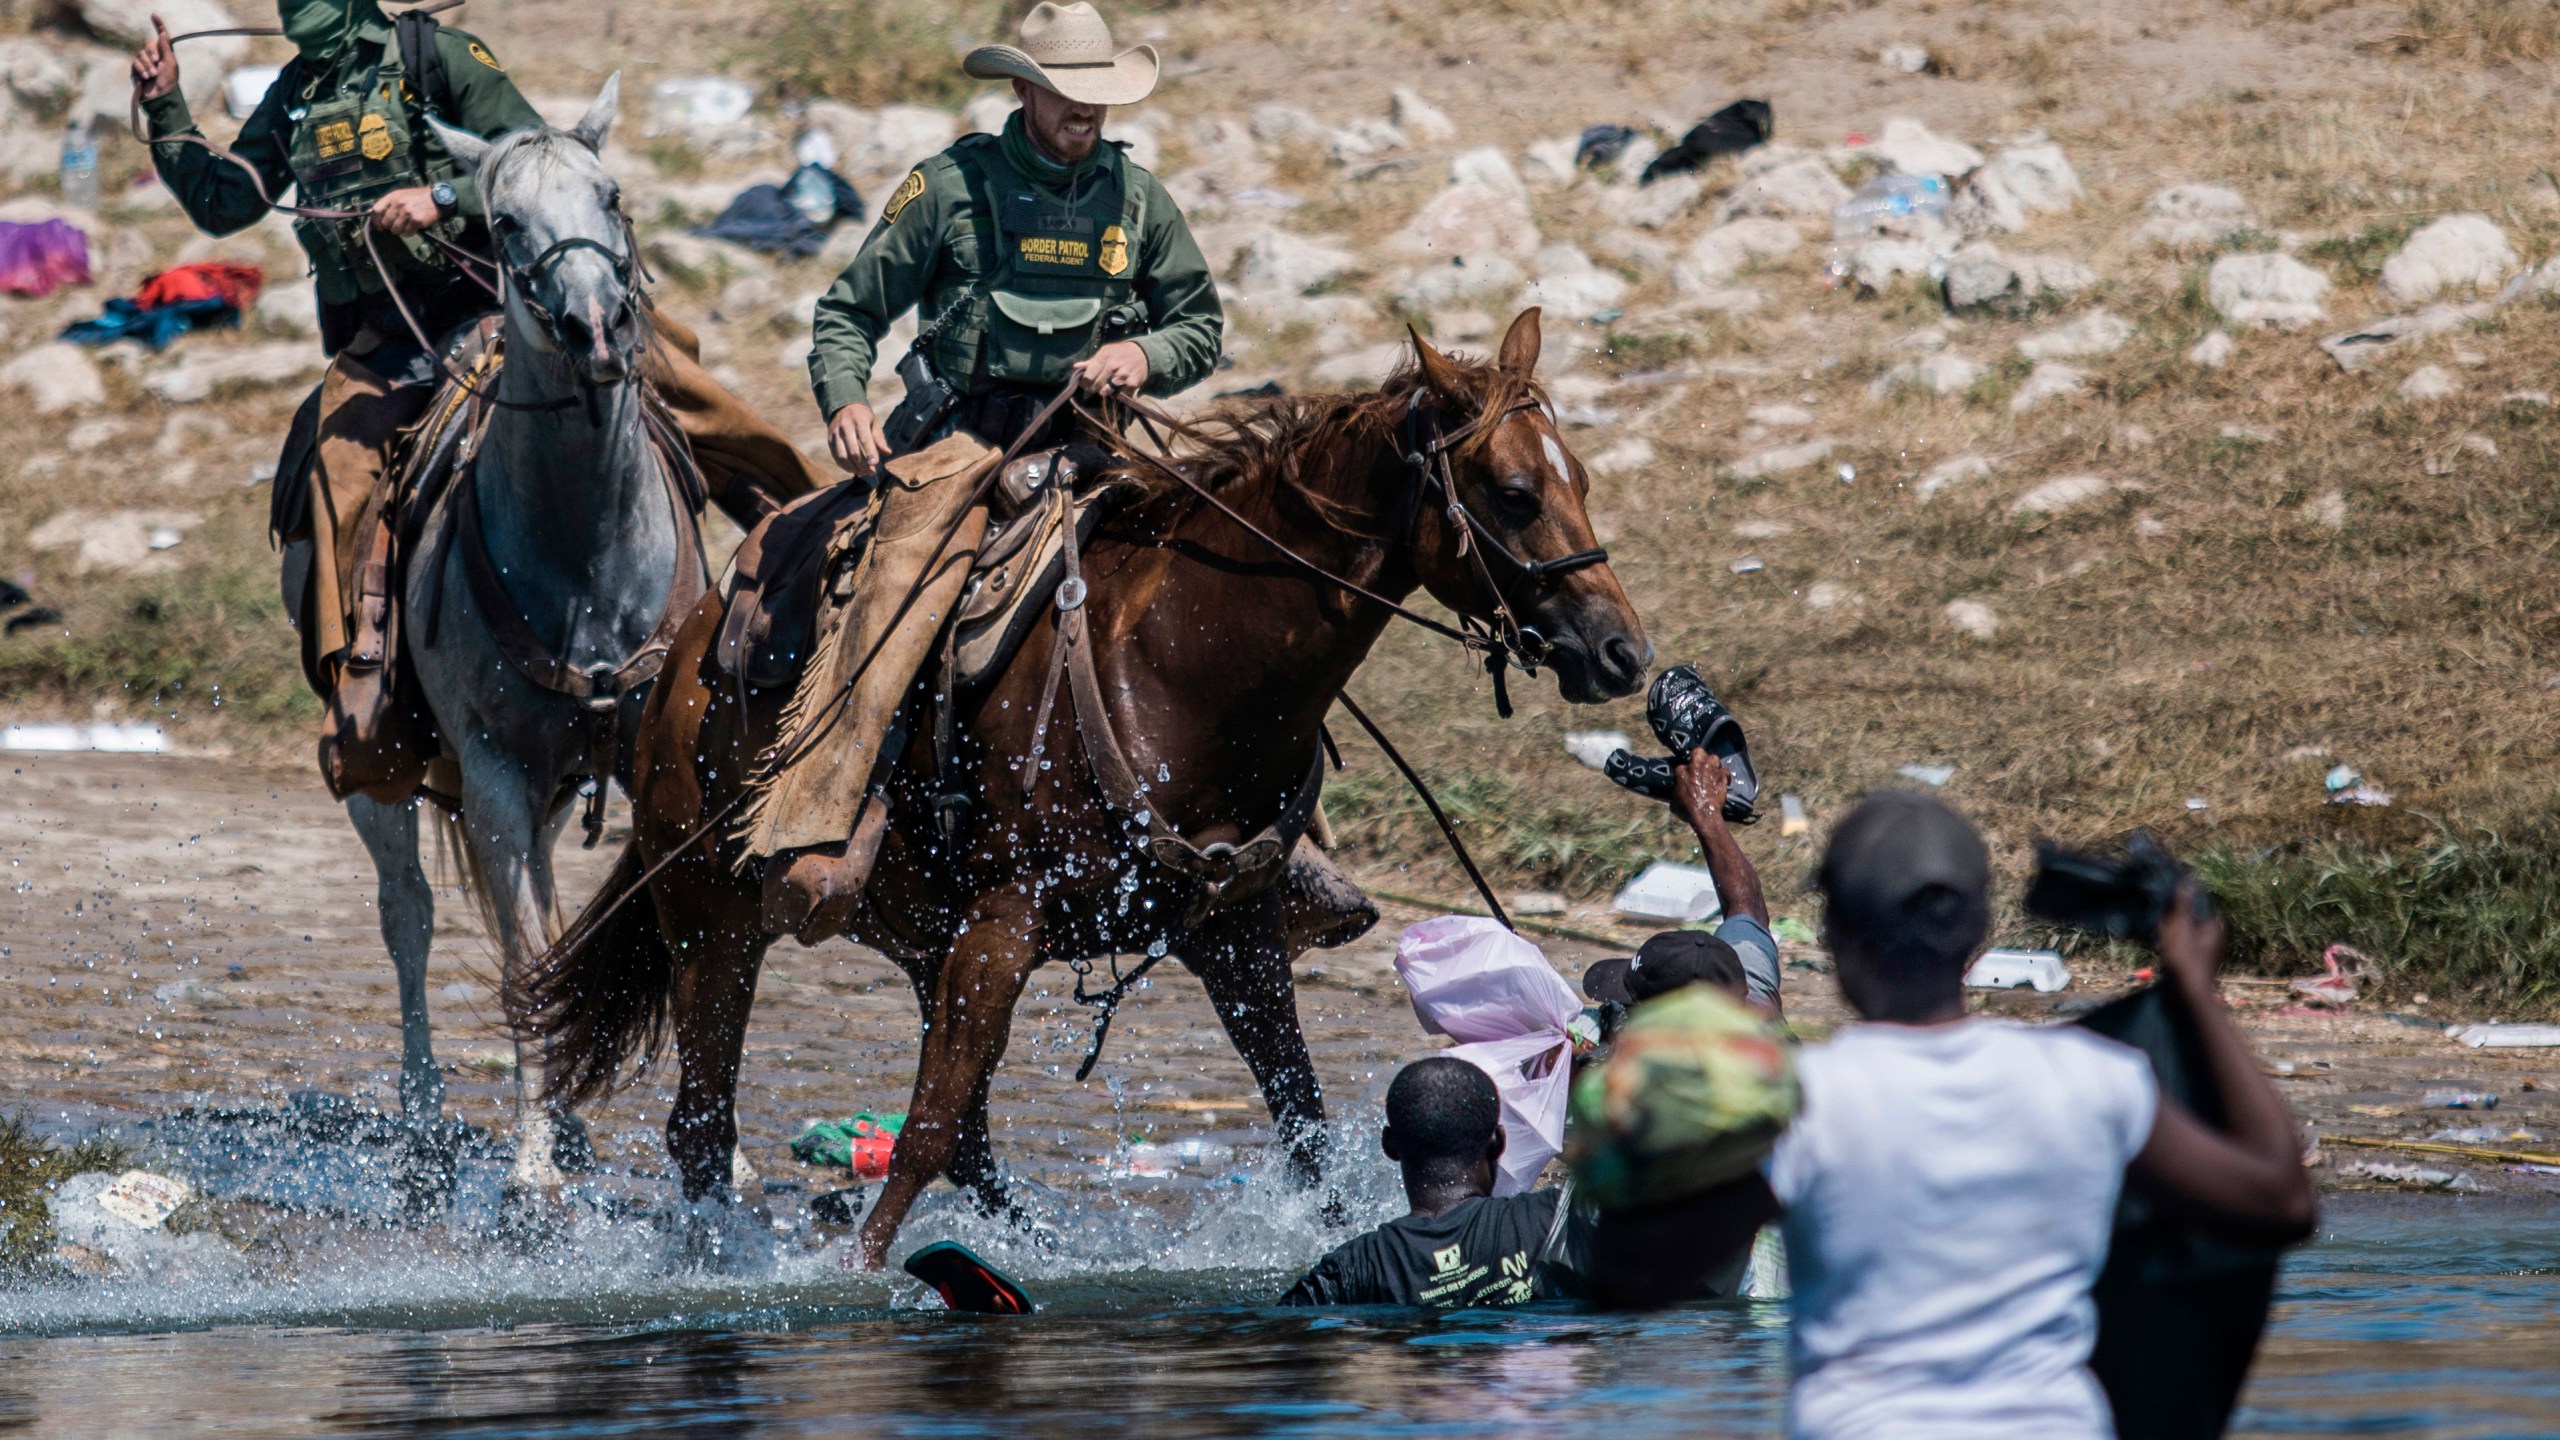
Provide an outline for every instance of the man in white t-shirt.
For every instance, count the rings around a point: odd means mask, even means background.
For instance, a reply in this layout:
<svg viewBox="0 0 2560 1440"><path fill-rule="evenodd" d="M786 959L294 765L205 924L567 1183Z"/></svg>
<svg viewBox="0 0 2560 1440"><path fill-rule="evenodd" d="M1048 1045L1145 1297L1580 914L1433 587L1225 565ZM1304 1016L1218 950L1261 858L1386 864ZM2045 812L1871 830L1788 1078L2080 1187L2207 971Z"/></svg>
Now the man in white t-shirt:
<svg viewBox="0 0 2560 1440"><path fill-rule="evenodd" d="M1723 1229L1782 1213L1793 1287L1789 1435L1799 1439L2102 1440L2115 1432L2104 1397L2087 1367L2096 1328L2090 1289L2104 1261L2120 1186L2130 1181L2167 1208L2239 1236L2286 1242L2309 1234L2317 1205L2299 1162L2293 1119L2220 1002L2215 985L2223 932L2192 883L2161 925L2164 978L2195 1017L2229 1117L2221 1132L2160 1097L2142 1055L2081 1030L1967 1018L1961 977L1989 931L1989 858L1973 827L1936 799L1904 791L1872 795L1841 822L1813 884L1826 898L1825 932L1843 994L1864 1020L1798 1058L1804 1105L1763 1171L1727 1192L1762 1187L1757 1208L1726 1192L1653 1213L1604 1218L1594 1255L1600 1289L1639 1304L1669 1292L1684 1268L1669 1252L1723 1253Z"/></svg>

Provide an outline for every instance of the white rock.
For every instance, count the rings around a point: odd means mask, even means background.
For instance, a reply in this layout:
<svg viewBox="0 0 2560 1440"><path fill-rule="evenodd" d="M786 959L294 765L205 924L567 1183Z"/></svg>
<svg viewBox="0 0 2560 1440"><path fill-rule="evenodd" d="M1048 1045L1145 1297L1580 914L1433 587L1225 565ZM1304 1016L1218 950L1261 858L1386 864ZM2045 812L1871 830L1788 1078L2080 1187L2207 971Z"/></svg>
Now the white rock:
<svg viewBox="0 0 2560 1440"><path fill-rule="evenodd" d="M319 323L317 297L313 286L294 284L272 284L263 288L252 312L258 321L298 336L309 337L319 335Z"/></svg>
<svg viewBox="0 0 2560 1440"><path fill-rule="evenodd" d="M2467 305L2435 304L2411 314L2384 317L2323 340L2320 347L2345 371L2354 374L2366 369L2387 352L2489 317L2495 308L2491 302L2476 302Z"/></svg>
<svg viewBox="0 0 2560 1440"><path fill-rule="evenodd" d="M0 84L4 84L15 100L31 109L50 112L70 101L78 84L78 71L56 48L28 37L0 40Z"/></svg>
<svg viewBox="0 0 2560 1440"><path fill-rule="evenodd" d="M884 176L894 171L901 181L906 171L949 146L959 133L958 120L950 113L934 107L897 104L884 106L874 112L870 133L847 155L848 173L865 177Z"/></svg>
<svg viewBox="0 0 2560 1440"><path fill-rule="evenodd" d="M2122 348L2134 334L2134 325L2104 310L2096 310L2072 321L2021 340L2017 347L2020 353L2031 360L2060 360L2104 356Z"/></svg>
<svg viewBox="0 0 2560 1440"><path fill-rule="evenodd" d="M1920 389L1941 397L1967 391L1986 372L1983 365L1949 352L1939 352L1912 358L1890 368L1870 386L1870 397L1881 399L1904 387Z"/></svg>
<svg viewBox="0 0 2560 1440"><path fill-rule="evenodd" d="M172 35L237 27L242 23L218 0L79 0L76 6L83 24L121 51L137 48L153 38L152 15L158 14ZM189 41L183 48L181 72L184 95L201 114L218 107L223 81L229 69L248 57L250 42L246 37L225 36ZM105 93L104 83L94 89L84 76L83 96L94 94L106 107L98 112L123 125L129 113L130 83L121 99ZM123 75L127 70L127 58L119 56L90 67L91 74Z"/></svg>
<svg viewBox="0 0 2560 1440"><path fill-rule="evenodd" d="M1800 427L1812 424L1816 415L1810 410L1794 404L1777 403L1754 406L1747 411L1746 418L1752 424L1772 428Z"/></svg>
<svg viewBox="0 0 2560 1440"><path fill-rule="evenodd" d="M1458 306L1508 301L1527 280L1519 265L1498 253L1456 257L1446 262L1422 265L1404 273L1390 284L1390 293L1400 306L1413 311L1427 311Z"/></svg>
<svg viewBox="0 0 2560 1440"><path fill-rule="evenodd" d="M2322 492L2300 506L2298 512L2305 521L2332 530L2342 530L2348 521L2348 510L2342 491L2331 489Z"/></svg>
<svg viewBox="0 0 2560 1440"><path fill-rule="evenodd" d="M27 533L26 544L33 550L77 549L75 570L84 574L102 570L125 572L175 568L175 557L155 556L154 533L169 530L181 533L199 526L205 517L194 511L154 510L127 510L101 513L75 508L61 511Z"/></svg>
<svg viewBox="0 0 2560 1440"><path fill-rule="evenodd" d="M145 376L144 388L168 403L196 403L212 397L219 388L261 388L305 379L322 371L328 361L313 347L301 342L278 342L192 355Z"/></svg>
<svg viewBox="0 0 2560 1440"><path fill-rule="evenodd" d="M1879 52L1879 63L1887 69L1906 74L1920 74L1929 67L1930 55L1926 48L1915 44L1898 43L1883 46Z"/></svg>
<svg viewBox="0 0 2560 1440"><path fill-rule="evenodd" d="M1525 179L1534 184L1553 186L1571 184L1577 177L1576 159L1579 149L1579 136L1568 134L1535 141L1523 148Z"/></svg>
<svg viewBox="0 0 2560 1440"><path fill-rule="evenodd" d="M2005 254L1986 242L1977 241L1958 249L1949 261L1944 281L1948 305L1955 310L2023 310L2043 299L2073 297L2095 286L2096 274L2086 266L2057 256Z"/></svg>
<svg viewBox="0 0 2560 1440"><path fill-rule="evenodd" d="M1398 87L1390 94L1390 120L1400 130L1420 143L1441 143L1457 137L1457 127L1447 114L1410 88Z"/></svg>
<svg viewBox="0 0 2560 1440"><path fill-rule="evenodd" d="M1915 499L1924 503L1950 487L1987 477L1993 472L1993 464L1982 455L1968 453L1949 458L1926 470L1914 486Z"/></svg>
<svg viewBox="0 0 2560 1440"><path fill-rule="evenodd" d="M2228 188L2203 184L2181 184L2158 191L2146 202L2146 219L2135 233L2138 241L2173 248L2211 245L2255 225L2254 212L2243 197Z"/></svg>
<svg viewBox="0 0 2560 1440"><path fill-rule="evenodd" d="M2215 261L2207 275L2207 298L2219 314L2234 324L2297 329L2325 318L2324 300L2332 285L2325 274L2286 254L2269 253L2226 255Z"/></svg>
<svg viewBox="0 0 2560 1440"><path fill-rule="evenodd" d="M1850 272L1859 287L1870 292L1881 291L1901 276L1926 276L1939 259L1933 247L1918 240L1878 239L1859 244L1848 257Z"/></svg>
<svg viewBox="0 0 2560 1440"><path fill-rule="evenodd" d="M1500 163L1499 175L1510 177L1505 186L1481 164L1467 165L1467 176L1454 180L1425 203L1394 241L1402 248L1438 256L1471 257L1490 254L1524 259L1538 248L1540 241L1524 187L1498 151L1476 151L1460 157L1461 162L1487 154Z"/></svg>
<svg viewBox="0 0 2560 1440"><path fill-rule="evenodd" d="M2420 367L2409 374L2397 389L2398 398L2413 402L2425 402L2449 398L2462 388L2457 376L2443 367L2431 364Z"/></svg>
<svg viewBox="0 0 2560 1440"><path fill-rule="evenodd" d="M999 134L1018 104L1008 88L981 92L964 105L960 113L960 127L963 134Z"/></svg>
<svg viewBox="0 0 2560 1440"><path fill-rule="evenodd" d="M89 408L104 403L107 396L100 371L86 348L59 340L31 348L0 367L0 384L17 388L28 395L38 413L52 413Z"/></svg>
<svg viewBox="0 0 2560 1440"><path fill-rule="evenodd" d="M1786 255L1800 248L1803 239L1797 229L1781 220L1754 216L1730 221L1704 233L1674 268L1674 285L1684 293L1699 293L1717 289L1752 260Z"/></svg>
<svg viewBox="0 0 2560 1440"><path fill-rule="evenodd" d="M1587 470L1596 475L1614 475L1640 470L1652 464L1657 454L1652 442L1641 437L1632 437L1620 441L1588 457L1584 462Z"/></svg>
<svg viewBox="0 0 2560 1440"><path fill-rule="evenodd" d="M2105 477L2087 474L2067 474L2049 479L2033 487L2015 499L2006 510L2013 517L2056 514L2115 491L2117 486Z"/></svg>
<svg viewBox="0 0 2560 1440"><path fill-rule="evenodd" d="M1828 220L1833 209L1850 197L1851 192L1823 161L1811 157L1795 160L1748 177L1717 205L1714 214L1719 223L1750 215L1802 220Z"/></svg>
<svg viewBox="0 0 2560 1440"><path fill-rule="evenodd" d="M1399 343L1386 343L1361 348L1320 362L1311 373L1314 380L1321 385L1348 388L1371 388L1384 381L1407 356L1407 348Z"/></svg>
<svg viewBox="0 0 2560 1440"><path fill-rule="evenodd" d="M1252 138L1267 145L1322 144L1330 138L1332 131L1304 109L1279 102L1267 102L1256 106L1248 113L1247 124Z"/></svg>
<svg viewBox="0 0 2560 1440"><path fill-rule="evenodd" d="M1972 146L1934 134L1920 121L1910 117L1888 118L1880 135L1867 150L1892 169L1913 176L1958 177L1983 165L1985 157Z"/></svg>
<svg viewBox="0 0 2560 1440"><path fill-rule="evenodd" d="M1601 204L1605 213L1618 224L1656 230L1687 213L1704 192L1705 182L1697 174L1692 173L1667 176L1646 187L1622 180L1601 191Z"/></svg>
<svg viewBox="0 0 2560 1440"><path fill-rule="evenodd" d="M1294 296L1308 294L1358 265L1359 258L1339 243L1339 237L1299 235L1265 225L1243 247L1234 271L1239 289L1256 296Z"/></svg>
<svg viewBox="0 0 2560 1440"><path fill-rule="evenodd" d="M1454 185L1479 185L1526 203L1528 196L1526 186L1500 147L1484 146L1462 152L1452 158L1449 171L1449 184Z"/></svg>
<svg viewBox="0 0 2560 1440"><path fill-rule="evenodd" d="M2415 304L2433 298L2445 290L2496 290L2520 264L2518 256L2499 227L2483 215L2467 213L2443 216L2418 230L2382 267L2378 283L2385 294L2398 303Z"/></svg>
<svg viewBox="0 0 2560 1440"><path fill-rule="evenodd" d="M1115 113L1106 121L1104 133L1106 139L1121 144L1127 161L1151 172L1157 169L1162 159L1161 136L1168 123L1162 113L1150 109L1124 113Z"/></svg>
<svg viewBox="0 0 2560 1440"><path fill-rule="evenodd" d="M1373 159L1409 148L1410 142L1401 130L1385 119L1358 119L1334 131L1326 146L1328 159L1333 163L1346 165Z"/></svg>
<svg viewBox="0 0 2560 1440"><path fill-rule="evenodd" d="M1837 443L1829 437L1822 437L1792 445L1760 451L1732 465L1728 473L1739 479L1761 478L1803 470L1819 464L1829 456Z"/></svg>
<svg viewBox="0 0 2560 1440"><path fill-rule="evenodd" d="M1846 605L1859 604L1857 594L1839 582L1821 581L1809 586L1803 599L1807 608L1817 611L1827 611Z"/></svg>
<svg viewBox="0 0 2560 1440"><path fill-rule="evenodd" d="M2190 364L2207 369L2218 369L2227 364L2237 346L2228 332L2218 330L2210 333L2187 351L2185 357Z"/></svg>
<svg viewBox="0 0 2560 1440"><path fill-rule="evenodd" d="M1586 317L1615 307L1629 289L1627 280L1595 265L1578 247L1568 244L1549 245L1538 251L1531 261L1532 278L1516 302L1522 309L1532 305L1543 306L1560 318Z"/></svg>
<svg viewBox="0 0 2560 1440"><path fill-rule="evenodd" d="M1975 598L1960 598L1949 602L1942 610L1942 616L1951 627L1978 640L1988 641L1996 636L2000 623L1998 616L1987 603Z"/></svg>
<svg viewBox="0 0 2560 1440"><path fill-rule="evenodd" d="M2037 364L2009 402L2011 413L2024 413L2048 401L2076 394L2085 389L2086 377L2084 373L2070 366L2049 362Z"/></svg>

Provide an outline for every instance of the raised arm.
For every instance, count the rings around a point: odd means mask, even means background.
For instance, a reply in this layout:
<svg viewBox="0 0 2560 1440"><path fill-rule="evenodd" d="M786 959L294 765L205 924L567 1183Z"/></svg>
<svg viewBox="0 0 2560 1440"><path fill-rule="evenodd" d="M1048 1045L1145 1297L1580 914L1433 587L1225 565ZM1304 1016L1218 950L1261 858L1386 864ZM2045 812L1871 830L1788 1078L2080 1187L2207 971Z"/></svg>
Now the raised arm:
<svg viewBox="0 0 2560 1440"><path fill-rule="evenodd" d="M286 147L286 95L300 85L302 70L299 61L289 64L228 147L258 178L199 144L173 140L150 145L154 170L191 220L208 233L228 236L262 220L268 210L257 189L262 182L268 198L282 200L292 182ZM180 66L165 25L154 16L155 38L134 59L131 73L140 89L146 132L156 140L182 135L203 138L179 84Z"/></svg>
<svg viewBox="0 0 2560 1440"><path fill-rule="evenodd" d="M2225 932L2221 921L2202 912L2200 887L2190 880L2162 924L2159 949L2167 981L2196 1020L2211 1075L2222 1097L2228 1130L2209 1128L2184 1107L2163 1097L2149 1139L2132 1163L2130 1179L2164 1208L2248 1238L2288 1242L2308 1237L2318 1222L2317 1198L2301 1164L2294 1115L2261 1070L2259 1060L2221 1000L2216 985Z"/></svg>
<svg viewBox="0 0 2560 1440"><path fill-rule="evenodd" d="M1674 772L1673 808L1692 829L1701 846L1724 914L1745 916L1766 927L1771 919L1756 869L1742 851L1721 814L1731 779L1721 759L1703 749L1692 751Z"/></svg>

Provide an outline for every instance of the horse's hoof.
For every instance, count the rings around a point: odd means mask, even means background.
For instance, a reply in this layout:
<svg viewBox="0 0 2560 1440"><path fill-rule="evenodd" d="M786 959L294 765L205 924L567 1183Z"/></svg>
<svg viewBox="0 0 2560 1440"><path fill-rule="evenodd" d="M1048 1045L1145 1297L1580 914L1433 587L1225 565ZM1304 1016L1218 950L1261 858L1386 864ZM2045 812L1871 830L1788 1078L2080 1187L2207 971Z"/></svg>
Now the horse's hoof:
<svg viewBox="0 0 2560 1440"><path fill-rule="evenodd" d="M582 1118L572 1112L552 1115L550 1155L552 1165L563 1174L592 1174L602 1168L591 1141L588 1129Z"/></svg>
<svg viewBox="0 0 2560 1440"><path fill-rule="evenodd" d="M767 1224L733 1195L719 1193L685 1204L673 1216L671 1255L683 1269L732 1277L758 1276L770 1273L777 1264L777 1239Z"/></svg>
<svg viewBox="0 0 2560 1440"><path fill-rule="evenodd" d="M533 1255L555 1249L567 1239L571 1218L563 1191L559 1187L529 1186L512 1179L502 1187L494 1232L499 1242L518 1254Z"/></svg>
<svg viewBox="0 0 2560 1440"><path fill-rule="evenodd" d="M463 1125L435 1120L409 1123L406 1134L394 1155L394 1181L401 1195L404 1216L413 1222L432 1219L450 1210L458 1182L458 1159L464 1135Z"/></svg>

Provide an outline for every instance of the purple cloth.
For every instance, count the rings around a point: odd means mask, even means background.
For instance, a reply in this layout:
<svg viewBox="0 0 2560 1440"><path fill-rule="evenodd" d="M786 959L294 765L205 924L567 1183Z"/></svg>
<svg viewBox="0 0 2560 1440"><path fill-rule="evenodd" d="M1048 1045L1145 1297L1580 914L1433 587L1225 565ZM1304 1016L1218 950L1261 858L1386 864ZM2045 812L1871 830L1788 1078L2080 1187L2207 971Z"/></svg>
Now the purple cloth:
<svg viewBox="0 0 2560 1440"><path fill-rule="evenodd" d="M87 241L82 231L56 218L34 224L0 222L0 291L39 298L65 285L84 285L92 279Z"/></svg>

